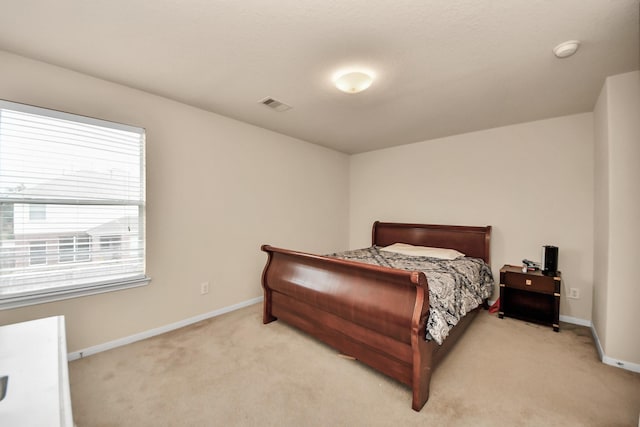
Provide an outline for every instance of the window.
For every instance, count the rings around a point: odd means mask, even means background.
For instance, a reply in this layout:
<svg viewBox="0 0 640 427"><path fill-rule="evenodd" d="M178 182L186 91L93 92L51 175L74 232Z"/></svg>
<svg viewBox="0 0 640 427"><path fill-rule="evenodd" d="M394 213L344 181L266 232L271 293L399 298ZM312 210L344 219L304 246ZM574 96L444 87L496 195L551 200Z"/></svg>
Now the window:
<svg viewBox="0 0 640 427"><path fill-rule="evenodd" d="M46 243L39 241L29 242L29 265L39 265L47 263L46 254Z"/></svg>
<svg viewBox="0 0 640 427"><path fill-rule="evenodd" d="M90 251L91 237L89 236L75 236L75 260L79 262L88 261L91 259Z"/></svg>
<svg viewBox="0 0 640 427"><path fill-rule="evenodd" d="M0 309L141 285L149 282L145 270L145 210L144 129L5 101L0 101Z"/></svg>
<svg viewBox="0 0 640 427"><path fill-rule="evenodd" d="M103 256L113 259L117 259L120 251L121 245L121 236L101 236L100 239L100 249Z"/></svg>
<svg viewBox="0 0 640 427"><path fill-rule="evenodd" d="M29 205L29 219L33 221L40 220L46 220L46 205L39 204Z"/></svg>
<svg viewBox="0 0 640 427"><path fill-rule="evenodd" d="M74 238L73 237L69 238L63 238L59 239L59 262L74 262L74 251L75 253L74 244Z"/></svg>
<svg viewBox="0 0 640 427"><path fill-rule="evenodd" d="M89 261L91 258L90 250L91 236L72 236L70 237L63 237L59 239L59 262L82 262Z"/></svg>

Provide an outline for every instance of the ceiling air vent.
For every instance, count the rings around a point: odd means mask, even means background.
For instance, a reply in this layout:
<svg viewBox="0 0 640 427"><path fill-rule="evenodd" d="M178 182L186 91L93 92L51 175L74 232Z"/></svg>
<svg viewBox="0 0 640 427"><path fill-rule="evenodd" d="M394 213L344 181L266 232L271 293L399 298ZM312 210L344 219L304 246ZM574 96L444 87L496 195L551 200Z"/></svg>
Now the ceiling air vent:
<svg viewBox="0 0 640 427"><path fill-rule="evenodd" d="M258 102L278 112L282 112L291 109L292 107L286 104L271 97L267 97Z"/></svg>

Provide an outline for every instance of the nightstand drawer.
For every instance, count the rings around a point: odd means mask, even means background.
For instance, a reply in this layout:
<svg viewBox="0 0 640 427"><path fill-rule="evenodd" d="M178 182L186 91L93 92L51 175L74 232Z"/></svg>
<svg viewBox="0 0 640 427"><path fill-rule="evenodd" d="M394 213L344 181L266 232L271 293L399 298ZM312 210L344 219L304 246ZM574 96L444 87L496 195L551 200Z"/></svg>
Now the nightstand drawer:
<svg viewBox="0 0 640 427"><path fill-rule="evenodd" d="M502 284L511 288L520 289L533 292L552 294L556 291L556 284L554 277L507 271L503 273L501 283Z"/></svg>

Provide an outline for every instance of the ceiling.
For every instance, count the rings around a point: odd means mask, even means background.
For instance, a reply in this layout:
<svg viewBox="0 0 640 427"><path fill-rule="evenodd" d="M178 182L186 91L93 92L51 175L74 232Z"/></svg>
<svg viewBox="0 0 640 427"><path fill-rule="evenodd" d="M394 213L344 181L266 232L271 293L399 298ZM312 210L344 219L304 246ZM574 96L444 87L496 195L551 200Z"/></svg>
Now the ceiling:
<svg viewBox="0 0 640 427"><path fill-rule="evenodd" d="M171 98L219 114L348 153L357 153L494 127L576 113L592 111L605 77L639 69L639 0L255 0L2 0L0 19L0 49ZM358 94L342 94L330 81L337 70L359 65L374 70L376 78L369 90ZM577 55L559 60L551 52L556 44L578 38L582 43ZM276 112L258 102L269 96L294 107L286 112Z"/></svg>

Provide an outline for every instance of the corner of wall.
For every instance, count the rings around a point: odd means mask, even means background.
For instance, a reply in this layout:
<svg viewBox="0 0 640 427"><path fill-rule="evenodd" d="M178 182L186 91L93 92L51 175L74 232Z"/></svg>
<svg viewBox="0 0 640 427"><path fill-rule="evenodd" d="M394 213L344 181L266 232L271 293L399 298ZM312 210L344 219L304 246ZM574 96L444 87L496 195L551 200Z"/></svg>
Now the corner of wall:
<svg viewBox="0 0 640 427"><path fill-rule="evenodd" d="M607 80L605 80L594 108L594 225L594 241L592 315L594 337L598 337L595 330L599 331L605 345L606 338L608 263L608 221L608 181L608 147L609 143L608 126L608 99ZM603 355L602 347L599 339L596 339L601 360Z"/></svg>
<svg viewBox="0 0 640 427"><path fill-rule="evenodd" d="M640 372L640 342L629 338L634 335L634 325L640 321L640 315L634 305L640 295L640 289L635 286L635 267L628 261L640 255L637 244L640 234L637 218L640 212L639 182L640 176L636 163L640 152L637 142L640 137L640 125L637 120L640 109L640 70L607 77L594 110L595 159L594 166L594 280L593 329L602 359L604 363Z"/></svg>

